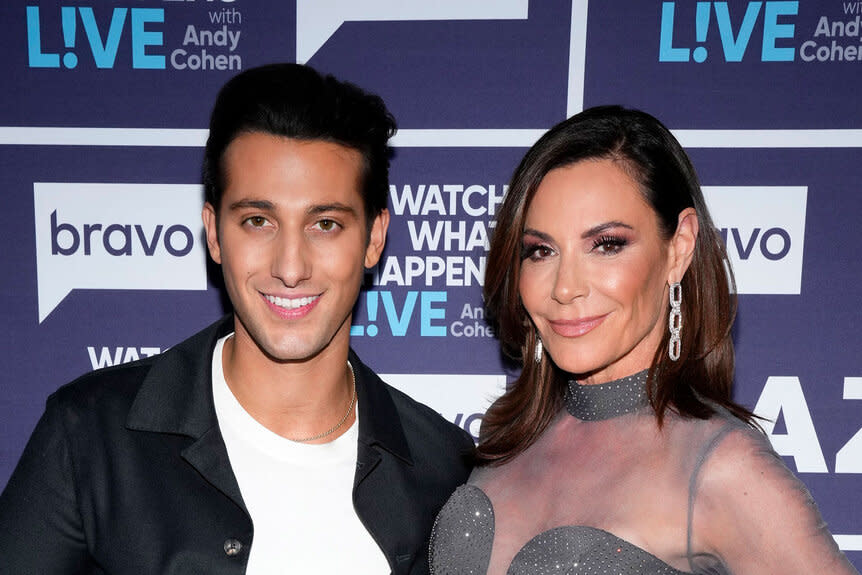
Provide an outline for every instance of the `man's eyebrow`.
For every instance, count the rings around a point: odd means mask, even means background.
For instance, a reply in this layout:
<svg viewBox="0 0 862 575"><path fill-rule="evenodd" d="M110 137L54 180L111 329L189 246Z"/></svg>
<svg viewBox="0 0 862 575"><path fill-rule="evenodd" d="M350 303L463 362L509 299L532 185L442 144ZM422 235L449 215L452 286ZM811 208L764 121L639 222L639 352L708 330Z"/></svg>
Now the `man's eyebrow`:
<svg viewBox="0 0 862 575"><path fill-rule="evenodd" d="M243 199L232 203L228 206L230 210L234 210L247 208L251 208L269 211L274 211L275 207L272 202L265 200Z"/></svg>
<svg viewBox="0 0 862 575"><path fill-rule="evenodd" d="M611 229L618 228L624 228L632 230L632 226L619 221L610 221L598 225L591 228L582 233L581 237L585 239L589 238Z"/></svg>
<svg viewBox="0 0 862 575"><path fill-rule="evenodd" d="M353 207L339 202L333 202L335 203L313 205L306 211L310 215L316 215L329 212L340 212L354 216L358 216L357 210Z"/></svg>

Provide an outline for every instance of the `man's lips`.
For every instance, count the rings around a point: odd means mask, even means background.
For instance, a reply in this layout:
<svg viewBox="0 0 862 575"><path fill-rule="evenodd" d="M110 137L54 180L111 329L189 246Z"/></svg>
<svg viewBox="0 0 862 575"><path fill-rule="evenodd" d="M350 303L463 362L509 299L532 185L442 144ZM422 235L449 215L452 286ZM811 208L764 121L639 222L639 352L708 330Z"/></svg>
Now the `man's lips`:
<svg viewBox="0 0 862 575"><path fill-rule="evenodd" d="M283 317L290 318L298 318L304 316L314 308L319 300L320 295L304 296L294 298L277 296L266 294L262 294L264 299L271 309Z"/></svg>
<svg viewBox="0 0 862 575"><path fill-rule="evenodd" d="M557 334L564 337L578 337L588 333L600 325L608 315L604 315L572 320L558 320L550 321L549 323L553 331Z"/></svg>

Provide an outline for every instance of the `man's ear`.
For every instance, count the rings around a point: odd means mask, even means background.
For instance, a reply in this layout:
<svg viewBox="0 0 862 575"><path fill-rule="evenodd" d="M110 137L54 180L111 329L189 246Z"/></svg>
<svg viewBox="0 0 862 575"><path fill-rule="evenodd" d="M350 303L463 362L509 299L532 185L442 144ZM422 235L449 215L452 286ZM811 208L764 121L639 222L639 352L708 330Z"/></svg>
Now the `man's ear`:
<svg viewBox="0 0 862 575"><path fill-rule="evenodd" d="M385 247L386 237L390 219L389 210L384 208L375 218L372 224L369 234L369 239L366 251L364 264L366 268L372 268L377 264Z"/></svg>
<svg viewBox="0 0 862 575"><path fill-rule="evenodd" d="M215 263L221 264L221 260L220 247L218 238L217 219L214 207L208 201L203 205L202 216L203 224L205 228L207 245L209 253Z"/></svg>
<svg viewBox="0 0 862 575"><path fill-rule="evenodd" d="M692 260L697 238L699 231L699 223L696 211L692 208L687 208L679 213L677 228L670 241L669 252L669 268L667 280L668 284L681 281Z"/></svg>

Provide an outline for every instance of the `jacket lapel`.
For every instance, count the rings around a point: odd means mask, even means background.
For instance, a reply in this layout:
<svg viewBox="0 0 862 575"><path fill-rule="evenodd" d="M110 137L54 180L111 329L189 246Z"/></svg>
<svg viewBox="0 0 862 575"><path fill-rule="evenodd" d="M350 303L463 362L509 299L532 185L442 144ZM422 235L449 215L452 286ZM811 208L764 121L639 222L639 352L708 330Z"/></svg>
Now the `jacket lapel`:
<svg viewBox="0 0 862 575"><path fill-rule="evenodd" d="M214 426L204 433L201 437L182 452L182 457L190 464L211 484L227 496L244 511L248 513L241 495L239 487L231 466L224 442L218 427Z"/></svg>
<svg viewBox="0 0 862 575"><path fill-rule="evenodd" d="M386 556L395 574L407 573L416 560L416 543L409 534L416 528L409 523L415 518L408 507L412 502L404 499L399 493L405 486L405 478L412 474L413 461L397 409L384 383L350 351L350 357L356 376L359 411L359 435L357 467L354 480L353 500L357 514Z"/></svg>
<svg viewBox="0 0 862 575"><path fill-rule="evenodd" d="M354 490L362 483L375 468L381 459L381 450L398 458L411 467L413 462L398 412L384 384L376 374L361 362L357 355L351 349L349 359L354 369L356 380L358 403L360 412L359 423L359 443L357 467L354 484Z"/></svg>
<svg viewBox="0 0 862 575"><path fill-rule="evenodd" d="M127 419L127 428L141 431L185 435L194 441L182 451L182 458L191 465L209 482L247 512L218 426L213 402L211 373L212 355L216 340L234 330L232 316L227 316L206 329L165 352L156 360L138 392Z"/></svg>

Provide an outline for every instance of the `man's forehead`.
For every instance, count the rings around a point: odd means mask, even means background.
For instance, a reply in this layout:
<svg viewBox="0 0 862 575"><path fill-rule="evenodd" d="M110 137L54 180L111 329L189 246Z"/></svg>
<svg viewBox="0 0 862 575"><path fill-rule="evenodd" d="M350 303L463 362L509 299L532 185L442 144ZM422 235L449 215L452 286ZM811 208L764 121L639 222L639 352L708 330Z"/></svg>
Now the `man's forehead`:
<svg viewBox="0 0 862 575"><path fill-rule="evenodd" d="M238 147L238 143L251 140L258 141L268 141L283 144L286 154L288 149L294 147L299 150L306 148L315 148L324 149L332 153L361 163L363 159L362 152L358 149L340 142L326 138L298 138L261 130L246 130L238 133L225 148L225 154Z"/></svg>

